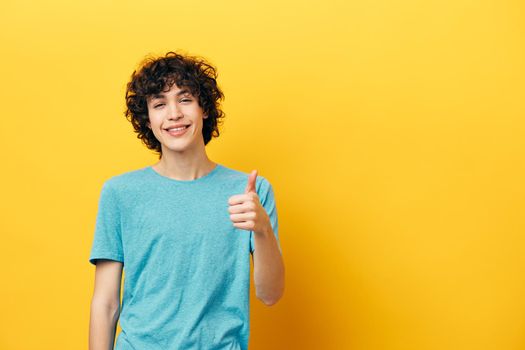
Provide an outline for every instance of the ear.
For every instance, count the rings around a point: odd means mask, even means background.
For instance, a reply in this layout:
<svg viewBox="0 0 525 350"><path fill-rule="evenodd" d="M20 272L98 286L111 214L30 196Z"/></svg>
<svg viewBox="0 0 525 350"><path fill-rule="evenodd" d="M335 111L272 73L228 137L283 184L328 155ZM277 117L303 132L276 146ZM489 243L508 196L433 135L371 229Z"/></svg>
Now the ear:
<svg viewBox="0 0 525 350"><path fill-rule="evenodd" d="M205 119L209 116L206 115L204 115L203 118Z"/></svg>
<svg viewBox="0 0 525 350"><path fill-rule="evenodd" d="M151 127L150 122L147 122L147 127L151 129Z"/></svg>

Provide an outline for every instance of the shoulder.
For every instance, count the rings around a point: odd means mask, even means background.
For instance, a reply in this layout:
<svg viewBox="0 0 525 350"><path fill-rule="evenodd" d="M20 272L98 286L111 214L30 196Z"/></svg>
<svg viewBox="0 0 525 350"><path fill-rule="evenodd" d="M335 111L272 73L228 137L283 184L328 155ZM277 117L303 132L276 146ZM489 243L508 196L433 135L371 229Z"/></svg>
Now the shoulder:
<svg viewBox="0 0 525 350"><path fill-rule="evenodd" d="M272 184L268 177L260 174L258 170L255 187L256 191L263 205L267 203L272 203L274 196L274 192ZM231 178L228 180L235 180L228 182L236 183L235 192L239 193L243 193L248 182L249 174L250 176L251 171L247 172L229 168L226 168L225 173Z"/></svg>
<svg viewBox="0 0 525 350"><path fill-rule="evenodd" d="M146 167L142 168L130 170L119 174L117 174L109 177L104 180L102 186L102 191L110 192L118 196L118 195L123 193L140 187L141 182L144 182L145 176L144 178Z"/></svg>
<svg viewBox="0 0 525 350"><path fill-rule="evenodd" d="M227 167L223 165L222 166L224 170L224 175L229 178L233 180L237 180L246 183L251 172L247 172ZM260 189L261 190L266 190L271 187L270 181L264 176L259 174L258 172L256 180L256 189L258 193Z"/></svg>

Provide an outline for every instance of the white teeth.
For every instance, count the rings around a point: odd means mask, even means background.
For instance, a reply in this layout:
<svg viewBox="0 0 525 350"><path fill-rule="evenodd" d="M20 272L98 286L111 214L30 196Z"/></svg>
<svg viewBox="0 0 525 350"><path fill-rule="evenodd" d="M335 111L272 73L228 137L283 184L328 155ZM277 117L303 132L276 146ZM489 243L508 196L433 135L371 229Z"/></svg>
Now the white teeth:
<svg viewBox="0 0 525 350"><path fill-rule="evenodd" d="M186 128L187 127L180 127L178 128L171 128L167 130L169 131L180 131Z"/></svg>

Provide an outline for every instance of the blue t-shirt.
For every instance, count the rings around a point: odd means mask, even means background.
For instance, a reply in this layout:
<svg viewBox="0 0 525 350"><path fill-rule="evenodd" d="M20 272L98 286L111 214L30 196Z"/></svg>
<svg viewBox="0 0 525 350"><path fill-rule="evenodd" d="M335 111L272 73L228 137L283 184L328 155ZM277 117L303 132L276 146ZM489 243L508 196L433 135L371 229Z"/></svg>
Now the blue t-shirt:
<svg viewBox="0 0 525 350"><path fill-rule="evenodd" d="M116 340L115 350L184 350L189 349L226 350L248 349L249 329L250 254L254 249L254 232L234 227L228 209L229 196L244 193L249 174L217 164L211 172L194 180L177 180L162 175L149 166L114 176L105 181L101 190L94 237L89 261L96 265L96 259L108 259L122 262L125 276L120 321L121 330ZM281 254L282 250L279 242L277 213L272 186L267 179L259 175L256 181L256 191L270 219Z"/></svg>

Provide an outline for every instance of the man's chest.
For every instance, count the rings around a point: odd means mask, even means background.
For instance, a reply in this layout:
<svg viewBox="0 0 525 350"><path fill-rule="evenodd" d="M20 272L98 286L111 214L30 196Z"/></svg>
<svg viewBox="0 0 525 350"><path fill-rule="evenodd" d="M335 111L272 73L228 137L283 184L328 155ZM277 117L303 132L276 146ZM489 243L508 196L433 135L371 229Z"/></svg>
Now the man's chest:
<svg viewBox="0 0 525 350"><path fill-rule="evenodd" d="M248 252L249 247L249 231L238 229L233 226L228 209L228 194L215 193L203 196L172 198L168 195L150 197L128 204L125 213L122 213L122 240L125 258L130 263L143 261L152 257L165 261L194 259L199 255L205 256L212 261L218 261L228 255L237 254L239 250Z"/></svg>

